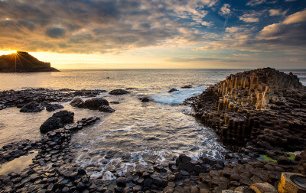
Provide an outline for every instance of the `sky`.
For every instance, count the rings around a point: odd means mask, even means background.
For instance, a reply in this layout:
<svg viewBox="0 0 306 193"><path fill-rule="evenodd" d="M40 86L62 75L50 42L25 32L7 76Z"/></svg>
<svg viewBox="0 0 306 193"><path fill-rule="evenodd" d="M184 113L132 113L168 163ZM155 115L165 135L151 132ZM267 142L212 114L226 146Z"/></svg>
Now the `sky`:
<svg viewBox="0 0 306 193"><path fill-rule="evenodd" d="M306 0L163 0L0 0L0 54L5 54L19 50L29 52L43 61L51 62L52 66L61 69L82 69L153 68L255 68L259 67L292 68L306 68Z"/></svg>

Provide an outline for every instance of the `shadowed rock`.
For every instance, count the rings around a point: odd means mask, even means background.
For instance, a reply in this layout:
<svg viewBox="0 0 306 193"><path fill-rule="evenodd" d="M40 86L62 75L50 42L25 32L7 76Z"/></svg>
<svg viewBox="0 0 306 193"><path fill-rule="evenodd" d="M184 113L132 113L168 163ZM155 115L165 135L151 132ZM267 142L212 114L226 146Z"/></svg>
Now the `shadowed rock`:
<svg viewBox="0 0 306 193"><path fill-rule="evenodd" d="M110 91L109 94L112 95L122 95L130 93L129 91L122 89L117 89Z"/></svg>
<svg viewBox="0 0 306 193"><path fill-rule="evenodd" d="M31 102L29 103L28 103L21 108L20 111L21 112L28 113L39 112L43 110L45 108L42 105L36 102Z"/></svg>
<svg viewBox="0 0 306 193"><path fill-rule="evenodd" d="M79 107L80 108L84 105L84 101L80 98L74 98L70 103L71 106L75 107Z"/></svg>
<svg viewBox="0 0 306 193"><path fill-rule="evenodd" d="M51 104L49 103L45 105L47 111L50 112L55 111L59 109L63 109L65 107L63 105L57 104Z"/></svg>
<svg viewBox="0 0 306 193"><path fill-rule="evenodd" d="M74 114L75 113L64 110L66 111L60 111L56 113L55 113L42 124L40 128L41 133L46 133L53 130L58 129L62 127L67 124L72 123L73 123L74 119Z"/></svg>
<svg viewBox="0 0 306 193"><path fill-rule="evenodd" d="M115 110L109 106L107 105L103 105L99 107L99 111L104 112L111 113L115 112Z"/></svg>
<svg viewBox="0 0 306 193"><path fill-rule="evenodd" d="M305 131L306 123L304 117L305 117L306 97L305 87L300 83L298 78L291 73L287 74L270 68L264 68L243 72L228 76L225 80L218 83L210 87L197 97L195 97L191 100L197 116L204 124L214 129L224 143L230 147L250 145L257 148L263 148L264 151L268 149L282 148L288 151L302 149L306 146Z"/></svg>
<svg viewBox="0 0 306 193"><path fill-rule="evenodd" d="M86 100L82 106L84 108L86 108L92 110L99 110L99 108L103 105L104 105L108 106L109 104L109 103L106 99L100 98L94 98Z"/></svg>

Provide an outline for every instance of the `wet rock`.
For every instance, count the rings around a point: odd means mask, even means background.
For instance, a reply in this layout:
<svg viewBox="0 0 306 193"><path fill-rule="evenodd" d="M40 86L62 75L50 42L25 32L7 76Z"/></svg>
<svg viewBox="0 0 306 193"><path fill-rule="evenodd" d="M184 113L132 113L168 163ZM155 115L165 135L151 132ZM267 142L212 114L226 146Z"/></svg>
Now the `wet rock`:
<svg viewBox="0 0 306 193"><path fill-rule="evenodd" d="M180 87L183 88L185 89L188 88L192 88L192 85L187 85Z"/></svg>
<svg viewBox="0 0 306 193"><path fill-rule="evenodd" d="M109 106L107 105L103 105L99 107L99 111L104 112L111 113L115 112L115 110Z"/></svg>
<svg viewBox="0 0 306 193"><path fill-rule="evenodd" d="M6 108L6 106L1 104L0 105L0 110L2 110Z"/></svg>
<svg viewBox="0 0 306 193"><path fill-rule="evenodd" d="M73 123L74 119L74 114L73 112L65 111L60 111L56 113L55 113L42 124L40 128L41 133L46 133L53 130L58 129L62 127L67 124L72 123Z"/></svg>
<svg viewBox="0 0 306 193"><path fill-rule="evenodd" d="M41 104L40 104L36 102L32 102L28 103L21 108L20 111L21 112L28 113L39 112L45 109L44 108Z"/></svg>
<svg viewBox="0 0 306 193"><path fill-rule="evenodd" d="M171 93L179 90L175 88L172 88L167 92Z"/></svg>
<svg viewBox="0 0 306 193"><path fill-rule="evenodd" d="M127 179L124 177L120 177L116 179L116 182L119 187L125 187L127 182Z"/></svg>
<svg viewBox="0 0 306 193"><path fill-rule="evenodd" d="M123 95L131 93L130 92L126 90L122 89L115 89L109 92L110 95Z"/></svg>
<svg viewBox="0 0 306 193"><path fill-rule="evenodd" d="M91 110L99 110L100 107L104 105L107 106L109 105L109 103L106 99L102 98L91 98L93 99L89 99L84 102L83 107L83 108L87 108Z"/></svg>
<svg viewBox="0 0 306 193"><path fill-rule="evenodd" d="M57 104L51 104L49 103L45 105L47 111L50 112L55 111L59 109L63 109L65 107L63 105Z"/></svg>
<svg viewBox="0 0 306 193"><path fill-rule="evenodd" d="M277 191L271 184L267 183L254 183L256 184L252 184L250 187L251 189L257 193L277 193Z"/></svg>
<svg viewBox="0 0 306 193"><path fill-rule="evenodd" d="M302 97L306 91L305 87L300 83L298 78L292 74L288 74L269 68L263 68L239 73L229 76L223 81L209 87L200 96L189 99L189 104L192 104L195 110L195 116L201 120L205 125L214 129L224 144L234 151L249 144L254 148L264 150L270 150L280 148L285 151L293 151L304 148L306 144L306 140L302 139L306 132L304 129L298 129L306 126L306 120L303 118L305 113L301 108L301 103L305 103L306 100Z"/></svg>
<svg viewBox="0 0 306 193"><path fill-rule="evenodd" d="M147 96L142 96L144 97L140 97L139 100L144 103L149 102L150 102L151 99Z"/></svg>
<svg viewBox="0 0 306 193"><path fill-rule="evenodd" d="M74 98L70 103L71 106L80 108L84 105L84 101L80 98Z"/></svg>

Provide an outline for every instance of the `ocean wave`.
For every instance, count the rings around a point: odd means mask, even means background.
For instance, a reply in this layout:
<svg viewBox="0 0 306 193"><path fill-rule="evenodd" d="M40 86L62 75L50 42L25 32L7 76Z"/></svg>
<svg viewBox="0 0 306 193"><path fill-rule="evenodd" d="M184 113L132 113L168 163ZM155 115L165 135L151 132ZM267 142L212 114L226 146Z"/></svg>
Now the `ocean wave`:
<svg viewBox="0 0 306 193"><path fill-rule="evenodd" d="M154 101L158 103L172 105L178 105L183 103L186 99L200 94L204 91L206 87L202 86L198 86L196 87L184 89L182 88L177 91L171 92L172 93L167 92L163 92L152 95L151 97L153 100Z"/></svg>

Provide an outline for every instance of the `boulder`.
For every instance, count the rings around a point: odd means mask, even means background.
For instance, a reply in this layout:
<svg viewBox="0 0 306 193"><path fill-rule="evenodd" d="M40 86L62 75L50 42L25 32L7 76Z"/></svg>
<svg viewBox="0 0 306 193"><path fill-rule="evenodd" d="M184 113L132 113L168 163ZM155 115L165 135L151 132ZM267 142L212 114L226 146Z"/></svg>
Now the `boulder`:
<svg viewBox="0 0 306 193"><path fill-rule="evenodd" d="M144 96L139 98L140 101L145 103L146 102L150 102L150 98L148 96Z"/></svg>
<svg viewBox="0 0 306 193"><path fill-rule="evenodd" d="M279 183L278 186L278 192L281 193L295 193L306 192L306 177L298 173L293 173L285 172L281 174L281 178Z"/></svg>
<svg viewBox="0 0 306 193"><path fill-rule="evenodd" d="M47 111L50 112L55 111L59 109L63 109L65 107L63 105L57 104L51 104L49 103L45 105Z"/></svg>
<svg viewBox="0 0 306 193"><path fill-rule="evenodd" d="M180 88L182 88L186 89L187 88L192 88L192 85L185 85Z"/></svg>
<svg viewBox="0 0 306 193"><path fill-rule="evenodd" d="M270 184L266 182L264 183L255 183L250 186L250 187L254 192L259 193L277 193L277 190Z"/></svg>
<svg viewBox="0 0 306 193"><path fill-rule="evenodd" d="M52 117L49 118L41 125L40 130L41 133L46 133L53 130L58 129L62 127L67 124L72 123L73 123L74 119L74 114L75 113L64 110L65 111L60 111L56 113L53 114Z"/></svg>
<svg viewBox="0 0 306 193"><path fill-rule="evenodd" d="M175 88L172 88L167 92L171 93L179 90Z"/></svg>
<svg viewBox="0 0 306 193"><path fill-rule="evenodd" d="M122 89L115 89L111 91L108 93L111 95L122 95L130 93L129 91Z"/></svg>
<svg viewBox="0 0 306 193"><path fill-rule="evenodd" d="M70 103L70 105L74 107L78 107L81 108L83 106L84 102L81 98L74 98Z"/></svg>
<svg viewBox="0 0 306 193"><path fill-rule="evenodd" d="M111 113L115 112L115 110L109 106L107 105L103 105L99 107L99 111L104 112Z"/></svg>
<svg viewBox="0 0 306 193"><path fill-rule="evenodd" d="M92 110L99 110L99 109L102 105L109 106L109 102L106 99L102 98L91 98L93 99L89 99L84 102L83 107L84 108L86 108Z"/></svg>
<svg viewBox="0 0 306 193"><path fill-rule="evenodd" d="M27 113L38 112L42 111L45 108L39 103L35 102L31 102L29 103L28 103L21 108L20 111L21 112Z"/></svg>

